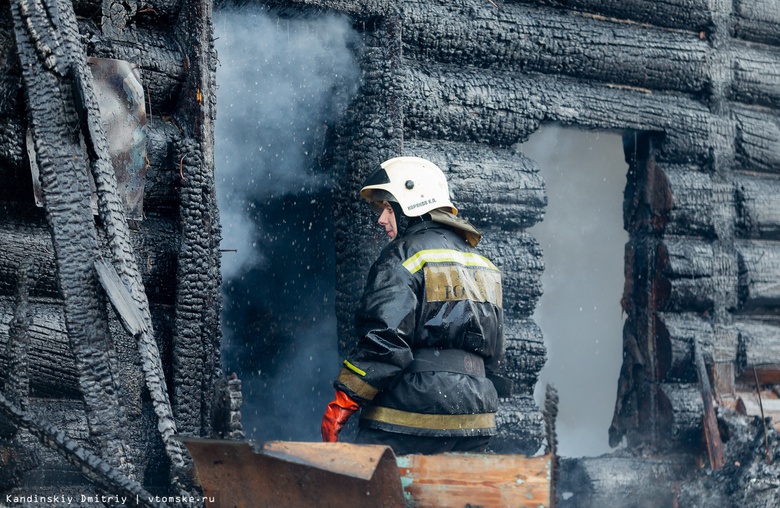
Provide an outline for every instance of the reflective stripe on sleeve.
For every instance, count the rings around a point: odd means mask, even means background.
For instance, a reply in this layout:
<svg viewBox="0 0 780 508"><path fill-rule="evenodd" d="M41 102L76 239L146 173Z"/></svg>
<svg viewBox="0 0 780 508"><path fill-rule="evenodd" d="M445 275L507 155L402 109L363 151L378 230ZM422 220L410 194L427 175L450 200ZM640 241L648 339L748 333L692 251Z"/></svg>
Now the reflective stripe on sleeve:
<svg viewBox="0 0 780 508"><path fill-rule="evenodd" d="M360 369L345 359L343 363L345 366L347 368L353 372L363 377L366 375L366 372L361 369Z"/></svg>
<svg viewBox="0 0 780 508"><path fill-rule="evenodd" d="M427 249L419 251L403 262L403 265L412 275L423 268L428 263L454 263L466 266L487 268L495 271L499 269L488 259L478 254L449 249Z"/></svg>
<svg viewBox="0 0 780 508"><path fill-rule="evenodd" d="M482 429L495 428L495 413L467 414L426 414L409 412L385 407L372 406L363 409L361 418L369 420L407 427L437 430Z"/></svg>
<svg viewBox="0 0 780 508"><path fill-rule="evenodd" d="M378 392L378 390L363 380L354 373L346 368L342 368L337 379L338 382L342 384L361 398L369 401L374 399Z"/></svg>

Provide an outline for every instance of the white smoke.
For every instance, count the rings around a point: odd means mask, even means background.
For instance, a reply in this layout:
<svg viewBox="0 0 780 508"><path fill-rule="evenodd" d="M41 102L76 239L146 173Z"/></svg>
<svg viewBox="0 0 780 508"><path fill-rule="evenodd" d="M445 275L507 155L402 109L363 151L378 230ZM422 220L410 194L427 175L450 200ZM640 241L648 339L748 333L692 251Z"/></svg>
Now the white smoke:
<svg viewBox="0 0 780 508"><path fill-rule="evenodd" d="M619 373L622 362L622 331L624 318L620 304L624 281L624 250L628 237L623 228L623 195L628 167L624 160L622 138L618 135L545 126L521 146L521 151L539 164L548 195L548 204L544 220L529 230L542 245L546 267L542 279L544 293L533 317L542 329L549 359L541 372L536 401L542 404L545 383L555 385L559 394L559 412L557 422L560 455L569 457L594 456L609 452L608 431L614 410Z"/></svg>
<svg viewBox="0 0 780 508"><path fill-rule="evenodd" d="M215 11L215 30L219 64L217 71L217 113L215 149L215 175L223 232L223 278L231 278L263 259L257 243L262 225L252 222L253 208L269 197L290 193L310 192L328 183L323 177L312 172L311 168L321 149L325 134L325 124L334 122L345 109L359 82L359 69L350 48L356 43L356 36L346 18L330 15L308 19L284 19L273 17L257 7Z"/></svg>
<svg viewBox="0 0 780 508"><path fill-rule="evenodd" d="M320 169L320 161L327 138L327 127L337 122L360 85L360 70L355 57L359 38L346 18L327 14L314 18L286 19L275 16L254 5L215 11L215 32L219 63L217 70L217 116L215 142L215 178L223 232L223 362L227 372L237 372L243 383L244 407L242 411L244 428L249 438L318 440L320 418L333 391L332 382L339 369L335 317L335 260L332 241L331 179Z"/></svg>

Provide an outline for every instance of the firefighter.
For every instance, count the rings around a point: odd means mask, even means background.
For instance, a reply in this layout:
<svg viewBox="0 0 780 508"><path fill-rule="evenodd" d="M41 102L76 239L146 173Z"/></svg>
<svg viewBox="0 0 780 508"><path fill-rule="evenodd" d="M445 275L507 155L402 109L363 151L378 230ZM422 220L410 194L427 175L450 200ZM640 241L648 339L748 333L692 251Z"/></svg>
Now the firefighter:
<svg viewBox="0 0 780 508"><path fill-rule="evenodd" d="M336 397L328 405L322 420L322 441L335 442L348 419L361 408L357 443L383 444L391 446L397 454L417 453L428 454L452 451L483 451L494 433L498 394L488 375L496 373L504 353L501 276L495 265L475 249L482 236L469 222L457 216L443 172L433 162L417 157L398 157L387 161L367 179L360 193L380 215L378 221L391 240L372 266L354 319L360 340L345 360L335 383Z"/></svg>

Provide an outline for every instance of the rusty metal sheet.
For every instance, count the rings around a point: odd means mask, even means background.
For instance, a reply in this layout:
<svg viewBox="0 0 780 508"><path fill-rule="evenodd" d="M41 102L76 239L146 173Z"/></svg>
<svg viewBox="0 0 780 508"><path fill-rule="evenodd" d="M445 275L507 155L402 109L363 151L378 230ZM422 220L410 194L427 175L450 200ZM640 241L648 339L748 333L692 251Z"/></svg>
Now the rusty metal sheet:
<svg viewBox="0 0 780 508"><path fill-rule="evenodd" d="M309 508L314 506L323 508L351 506L386 508L406 507L394 453L387 446L334 443L270 442L258 445L246 442L181 437L181 441L186 445L195 463L197 479L202 487L209 507L242 507L253 508L272 507Z"/></svg>
<svg viewBox="0 0 780 508"><path fill-rule="evenodd" d="M552 477L554 456L550 454L531 458L519 455L447 453L436 455L407 455L398 457L397 461L405 497L409 506L432 508L478 506L482 508L529 507L551 507L554 503Z"/></svg>
<svg viewBox="0 0 780 508"><path fill-rule="evenodd" d="M93 76L93 89L99 106L101 121L107 137L109 155L116 175L118 190L124 204L127 217L136 220L141 220L143 216L143 196L145 184L147 163L146 138L145 126L147 122L144 91L137 66L127 61L103 58L87 58L89 67ZM31 169L36 206L44 206L44 199L39 179L39 171L33 144L32 134L28 129L26 142ZM95 187L92 182L93 195L92 200L93 212L97 212Z"/></svg>

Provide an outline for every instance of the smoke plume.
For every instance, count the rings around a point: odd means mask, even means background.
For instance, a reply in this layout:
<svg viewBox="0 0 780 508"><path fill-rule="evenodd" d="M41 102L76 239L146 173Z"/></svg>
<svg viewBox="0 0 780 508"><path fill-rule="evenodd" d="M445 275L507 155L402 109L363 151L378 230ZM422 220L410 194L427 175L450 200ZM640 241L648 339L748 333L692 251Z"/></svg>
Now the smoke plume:
<svg viewBox="0 0 780 508"><path fill-rule="evenodd" d="M248 437L261 440L276 439L319 440L319 419L332 392L331 383L338 369L334 300L335 275L332 235L331 180L318 165L326 142L328 126L336 122L357 90L360 74L354 57L358 38L345 18L330 15L304 19L284 19L254 7L221 9L215 12L215 32L219 63L217 71L216 179L223 233L223 361L226 372L236 372L243 381L243 424Z"/></svg>

